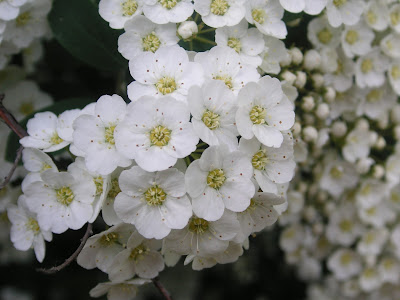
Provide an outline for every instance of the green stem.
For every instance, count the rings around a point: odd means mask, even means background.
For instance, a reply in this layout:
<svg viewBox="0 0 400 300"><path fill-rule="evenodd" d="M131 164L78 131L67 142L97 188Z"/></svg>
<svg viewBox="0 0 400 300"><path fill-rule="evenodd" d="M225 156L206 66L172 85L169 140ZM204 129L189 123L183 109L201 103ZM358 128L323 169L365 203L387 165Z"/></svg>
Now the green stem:
<svg viewBox="0 0 400 300"><path fill-rule="evenodd" d="M189 166L191 162L189 156L188 156L184 158L184 160L187 166Z"/></svg>
<svg viewBox="0 0 400 300"><path fill-rule="evenodd" d="M196 36L194 39L204 43L210 44L214 46L217 44L215 42L208 39Z"/></svg>
<svg viewBox="0 0 400 300"><path fill-rule="evenodd" d="M195 160L200 158L202 156L194 152L189 155Z"/></svg>
<svg viewBox="0 0 400 300"><path fill-rule="evenodd" d="M194 19L194 22L196 22L196 24L200 16L197 12L196 15Z"/></svg>
<svg viewBox="0 0 400 300"><path fill-rule="evenodd" d="M189 42L189 50L192 51L193 51L193 42L191 39Z"/></svg>
<svg viewBox="0 0 400 300"><path fill-rule="evenodd" d="M217 29L214 28L210 28L208 29L202 30L198 32L198 34L202 34L214 31Z"/></svg>

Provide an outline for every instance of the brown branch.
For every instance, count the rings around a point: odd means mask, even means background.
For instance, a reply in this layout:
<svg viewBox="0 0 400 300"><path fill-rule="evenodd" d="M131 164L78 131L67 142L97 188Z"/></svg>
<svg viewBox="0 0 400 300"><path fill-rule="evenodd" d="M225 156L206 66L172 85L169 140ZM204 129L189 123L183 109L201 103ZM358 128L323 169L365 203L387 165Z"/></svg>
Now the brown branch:
<svg viewBox="0 0 400 300"><path fill-rule="evenodd" d="M0 185L0 191L8 184L12 177L18 165L20 160L21 160L23 147L24 146L20 146L17 152L17 154L13 165L8 174L4 179L4 180Z"/></svg>
<svg viewBox="0 0 400 300"><path fill-rule="evenodd" d="M38 271L47 274L53 274L59 271L60 271L69 265L75 260L82 250L88 239L92 233L92 223L88 223L88 225L85 233L82 239L81 238L81 243L77 249L70 257L65 260L65 262L57 266L47 269L40 268L36 270Z"/></svg>
<svg viewBox="0 0 400 300"><path fill-rule="evenodd" d="M25 129L21 126L11 113L5 108L2 102L3 102L5 96L4 94L0 94L0 118L3 119L6 124L11 130L17 134L19 138L24 138L22 137L28 136L28 134Z"/></svg>
<svg viewBox="0 0 400 300"><path fill-rule="evenodd" d="M152 281L157 288L166 300L172 300L172 298L170 294L166 289L161 283L159 280L158 276L157 278L152 279Z"/></svg>

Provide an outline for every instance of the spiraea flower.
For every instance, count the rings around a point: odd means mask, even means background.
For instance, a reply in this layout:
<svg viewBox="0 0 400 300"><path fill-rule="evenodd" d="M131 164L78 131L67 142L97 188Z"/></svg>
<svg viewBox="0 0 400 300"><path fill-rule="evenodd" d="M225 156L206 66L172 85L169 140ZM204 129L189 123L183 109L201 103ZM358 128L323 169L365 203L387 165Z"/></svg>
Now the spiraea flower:
<svg viewBox="0 0 400 300"><path fill-rule="evenodd" d="M243 18L245 14L244 0L194 0L194 7L197 13L199 13L202 17L203 22L209 26L217 28L225 26L233 26L238 24Z"/></svg>
<svg viewBox="0 0 400 300"><path fill-rule="evenodd" d="M170 22L175 23L179 23L184 21L193 14L194 8L191 0L145 0L146 4L143 9L144 15L154 23L157 24L165 24Z"/></svg>
<svg viewBox="0 0 400 300"><path fill-rule="evenodd" d="M109 23L110 27L115 29L119 29L123 28L125 23L136 16L141 15L143 8L143 6L146 2L146 0L101 0L99 4L99 13L101 17Z"/></svg>

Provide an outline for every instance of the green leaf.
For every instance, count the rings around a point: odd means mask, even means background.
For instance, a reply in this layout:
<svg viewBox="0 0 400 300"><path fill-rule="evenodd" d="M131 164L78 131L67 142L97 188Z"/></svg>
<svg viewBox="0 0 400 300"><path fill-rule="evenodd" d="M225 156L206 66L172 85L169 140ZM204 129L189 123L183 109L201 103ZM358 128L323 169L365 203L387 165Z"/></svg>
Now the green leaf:
<svg viewBox="0 0 400 300"><path fill-rule="evenodd" d="M22 120L20 123L26 130L26 125L29 119L33 118L34 114L38 112L50 111L58 115L67 110L78 108L82 108L91 103L94 102L92 99L84 98L69 98L55 103L52 105L40 110L33 113ZM14 162L17 151L20 146L19 139L15 133L11 132L8 137L7 141L7 145L5 155L5 160L13 163ZM60 150L61 153L64 150Z"/></svg>
<svg viewBox="0 0 400 300"><path fill-rule="evenodd" d="M55 0L51 11L48 18L53 33L58 42L69 52L74 56L84 62L98 69L112 71L127 68L128 64L126 60L121 56L117 49L119 36L124 31L111 29L106 21L101 18L98 12L98 6L90 0Z"/></svg>

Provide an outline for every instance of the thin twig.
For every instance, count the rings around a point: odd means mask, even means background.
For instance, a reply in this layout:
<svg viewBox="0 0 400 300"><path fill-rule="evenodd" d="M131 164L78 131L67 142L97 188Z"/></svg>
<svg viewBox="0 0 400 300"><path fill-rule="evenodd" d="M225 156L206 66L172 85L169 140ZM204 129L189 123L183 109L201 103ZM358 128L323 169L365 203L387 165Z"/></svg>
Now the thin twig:
<svg viewBox="0 0 400 300"><path fill-rule="evenodd" d="M47 274L53 274L63 269L73 262L75 260L82 250L88 239L92 233L92 223L88 223L88 225L85 234L81 240L81 243L77 249L69 258L65 260L65 262L60 265L53 267L49 269L44 269L40 268L36 270L38 271Z"/></svg>
<svg viewBox="0 0 400 300"><path fill-rule="evenodd" d="M4 94L0 94L0 118L3 119L7 126L18 135L19 139L24 137L29 135L28 134L25 129L21 126L11 113L5 108L2 102L3 102L5 96Z"/></svg>
<svg viewBox="0 0 400 300"><path fill-rule="evenodd" d="M172 298L170 294L166 289L161 283L158 278L156 278L152 279L152 281L157 288L164 297L167 300L172 300Z"/></svg>
<svg viewBox="0 0 400 300"><path fill-rule="evenodd" d="M22 150L24 149L23 146L20 146L17 152L17 154L13 165L8 174L4 179L4 180L0 185L0 190L1 190L8 184L12 177L17 167L22 156Z"/></svg>

